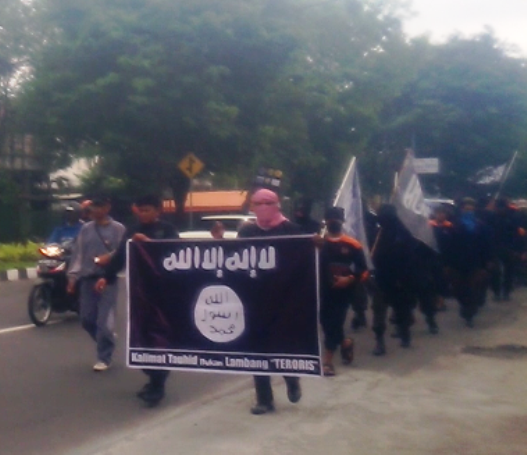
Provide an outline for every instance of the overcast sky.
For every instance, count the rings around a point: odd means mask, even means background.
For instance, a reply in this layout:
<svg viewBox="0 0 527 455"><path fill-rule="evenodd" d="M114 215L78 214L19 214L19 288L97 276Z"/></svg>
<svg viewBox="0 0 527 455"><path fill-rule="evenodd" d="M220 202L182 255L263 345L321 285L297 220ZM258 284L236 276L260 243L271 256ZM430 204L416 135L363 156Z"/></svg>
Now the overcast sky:
<svg viewBox="0 0 527 455"><path fill-rule="evenodd" d="M413 10L417 15L412 19L406 21L405 30L411 35L416 35L431 31L433 41L439 41L458 31L465 35L472 35L482 31L486 25L491 26L499 39L518 46L522 55L527 57L527 0L412 0Z"/></svg>

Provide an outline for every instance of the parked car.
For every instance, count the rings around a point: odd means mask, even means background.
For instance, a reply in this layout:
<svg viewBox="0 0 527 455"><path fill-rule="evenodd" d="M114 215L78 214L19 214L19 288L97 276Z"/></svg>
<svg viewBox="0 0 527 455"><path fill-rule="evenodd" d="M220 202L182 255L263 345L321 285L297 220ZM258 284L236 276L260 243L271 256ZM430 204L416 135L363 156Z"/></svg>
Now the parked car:
<svg viewBox="0 0 527 455"><path fill-rule="evenodd" d="M252 214L221 214L219 215L215 215L203 216L201 219L201 225L203 229L211 229L214 222L218 221L222 223L227 231L233 231L237 232L243 223L255 221L256 217Z"/></svg>
<svg viewBox="0 0 527 455"><path fill-rule="evenodd" d="M212 239L211 231L197 230L191 230L187 231L179 232L179 237L182 239ZM224 234L224 239L231 239L237 237L237 231L228 231L226 230Z"/></svg>
<svg viewBox="0 0 527 455"><path fill-rule="evenodd" d="M223 214L219 215L211 215L202 217L200 221L200 229L180 232L180 238L187 239L210 239L212 236L210 231L215 222L220 222L225 226L224 238L229 239L236 238L239 229L243 223L255 221L256 217L251 214L246 215L242 214Z"/></svg>

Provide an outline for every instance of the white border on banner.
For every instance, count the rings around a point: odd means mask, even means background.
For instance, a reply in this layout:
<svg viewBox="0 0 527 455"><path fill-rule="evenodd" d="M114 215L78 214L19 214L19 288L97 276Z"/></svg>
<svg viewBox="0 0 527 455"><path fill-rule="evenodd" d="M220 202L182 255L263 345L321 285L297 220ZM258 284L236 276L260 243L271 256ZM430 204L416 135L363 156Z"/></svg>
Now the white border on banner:
<svg viewBox="0 0 527 455"><path fill-rule="evenodd" d="M202 368L198 367L194 368L184 366L171 368L161 366L149 365L142 365L130 364L130 353L128 350L127 355L127 366L131 369L147 369L173 371L184 371L198 373L231 374L247 376L247 375L258 376L298 376L315 378L323 376L322 360L320 356L310 355L286 354L267 353L263 354L255 354L263 358L258 360L271 360L267 357L276 356L286 358L299 358L309 360L318 361L320 365L320 374L313 374L294 371L284 371L278 372L246 370L248 371L211 368ZM214 351L167 349L148 348L134 348L134 351L159 352L160 354L183 353L190 355L208 354L207 353L217 355L255 355L247 352L224 352Z"/></svg>
<svg viewBox="0 0 527 455"><path fill-rule="evenodd" d="M315 246L316 275L316 290L317 294L316 298L317 306L317 318L318 344L319 360L321 368L320 369L320 377L324 377L323 368L323 361L322 357L323 353L323 348L322 341L323 333L322 328L320 322L321 318L320 317L321 299L320 297L321 293L320 288L320 269L319 248Z"/></svg>
<svg viewBox="0 0 527 455"><path fill-rule="evenodd" d="M174 368L166 368L153 366L135 365L130 365L130 339L131 335L130 320L130 247L131 239L128 239L126 249L126 266L127 312L126 357L126 366L131 369L145 369L175 371L183 371L199 373L229 374L236 375L271 376L279 376L290 375L302 377L313 377L311 378L323 377L322 346L320 324L320 288L319 249L315 247L316 300L318 350L319 356L286 354L260 354L254 353L252 354L269 356L308 357L318 360L320 364L320 374L316 375L303 373L275 372L250 372L222 370L180 367ZM310 234L302 234L300 235L259 237L227 239L222 239L222 241L244 243L250 240L258 240L281 239L293 238L312 239L314 236ZM204 242L214 242L214 239L158 239L151 242L162 243L185 243L190 244ZM146 348L135 348L133 349L139 351L182 352L188 352L189 350ZM222 355L228 354L243 355L251 355L251 353L243 352L239 353L233 352L203 351L194 350L197 353L212 353Z"/></svg>
<svg viewBox="0 0 527 455"><path fill-rule="evenodd" d="M130 330L130 309L131 305L130 292L130 247L131 239L128 239L126 247L126 278L127 300L126 298L127 306L126 312L127 318L126 346L126 367L131 368L129 361L130 355L130 339L131 335Z"/></svg>

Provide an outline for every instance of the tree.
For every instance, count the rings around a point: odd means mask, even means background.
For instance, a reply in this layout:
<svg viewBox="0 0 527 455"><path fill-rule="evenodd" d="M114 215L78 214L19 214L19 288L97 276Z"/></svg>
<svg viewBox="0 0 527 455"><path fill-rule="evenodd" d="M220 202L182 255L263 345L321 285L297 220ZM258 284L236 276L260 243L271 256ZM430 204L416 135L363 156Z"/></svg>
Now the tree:
<svg viewBox="0 0 527 455"><path fill-rule="evenodd" d="M475 190L469 185L469 178L482 168L502 164L509 160L515 150L520 150L525 156L527 133L527 61L509 56L490 32L471 39L452 38L446 44L433 46L422 42L415 42L416 61L420 63L417 74L404 88L400 96L386 104L382 117L382 128L370 146L382 152L384 161L392 164L402 161L401 151L415 143L418 157L440 157L443 176L430 182L439 186L444 193L453 196ZM523 185L516 190L525 191L527 187ZM372 160L380 157L372 153Z"/></svg>
<svg viewBox="0 0 527 455"><path fill-rule="evenodd" d="M404 61L405 43L399 22L382 3L341 0L330 2L299 0L200 0L115 0L106 1L36 0L34 4L42 13L42 22L48 32L45 47L35 61L34 79L25 91L24 118L51 156L46 161L55 165L86 148L100 154L105 171L124 182L129 190L159 189L171 185L181 208L189 182L175 171L178 161L189 151L196 153L213 171L248 176L261 164L283 169L296 190L327 195L333 191L348 156L359 151L373 133L384 98L397 95L404 73L392 63L398 58ZM314 180L322 185L315 190Z"/></svg>

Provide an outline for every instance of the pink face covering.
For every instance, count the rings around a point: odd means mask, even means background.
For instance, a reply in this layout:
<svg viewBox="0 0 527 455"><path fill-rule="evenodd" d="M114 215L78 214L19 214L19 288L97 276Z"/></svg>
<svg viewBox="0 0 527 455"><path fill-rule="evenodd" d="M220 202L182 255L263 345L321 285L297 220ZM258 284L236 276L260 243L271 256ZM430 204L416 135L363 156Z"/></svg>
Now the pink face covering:
<svg viewBox="0 0 527 455"><path fill-rule="evenodd" d="M275 227L287 219L280 212L279 198L275 192L265 189L261 189L253 194L251 201L252 209L256 216L256 224L262 229L267 230Z"/></svg>

